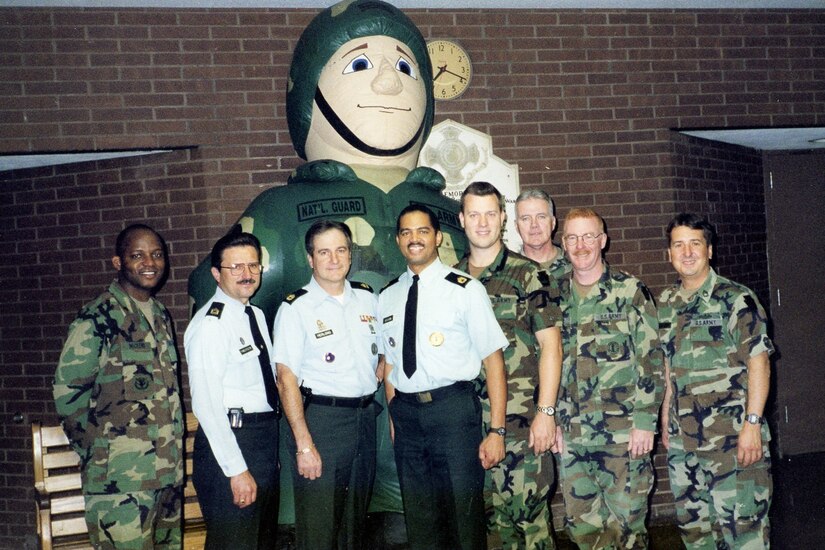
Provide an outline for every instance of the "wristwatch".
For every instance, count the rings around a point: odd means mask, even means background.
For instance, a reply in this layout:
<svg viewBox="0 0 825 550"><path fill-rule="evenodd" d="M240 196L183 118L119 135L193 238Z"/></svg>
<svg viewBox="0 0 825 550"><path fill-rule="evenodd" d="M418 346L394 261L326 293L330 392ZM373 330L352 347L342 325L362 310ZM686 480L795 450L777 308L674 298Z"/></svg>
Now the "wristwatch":
<svg viewBox="0 0 825 550"><path fill-rule="evenodd" d="M745 418L746 421L751 424L757 425L762 423L762 417L754 413L749 413Z"/></svg>
<svg viewBox="0 0 825 550"><path fill-rule="evenodd" d="M487 431L488 434L496 434L501 436L505 436L506 434L506 429L503 427L496 428L492 427L489 427Z"/></svg>
<svg viewBox="0 0 825 550"><path fill-rule="evenodd" d="M536 408L537 412L543 413L549 416L555 416L556 409L552 406L537 406Z"/></svg>

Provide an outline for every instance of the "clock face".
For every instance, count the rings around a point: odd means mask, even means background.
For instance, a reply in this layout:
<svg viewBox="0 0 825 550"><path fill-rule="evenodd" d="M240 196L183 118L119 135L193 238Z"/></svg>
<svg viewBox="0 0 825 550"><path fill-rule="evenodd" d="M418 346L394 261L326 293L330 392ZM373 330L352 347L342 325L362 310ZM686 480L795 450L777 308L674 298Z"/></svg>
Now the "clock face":
<svg viewBox="0 0 825 550"><path fill-rule="evenodd" d="M453 99L458 97L468 88L472 75L472 66L469 57L464 49L456 43L446 40L435 40L428 43L428 51L432 65L434 98L439 99Z"/></svg>

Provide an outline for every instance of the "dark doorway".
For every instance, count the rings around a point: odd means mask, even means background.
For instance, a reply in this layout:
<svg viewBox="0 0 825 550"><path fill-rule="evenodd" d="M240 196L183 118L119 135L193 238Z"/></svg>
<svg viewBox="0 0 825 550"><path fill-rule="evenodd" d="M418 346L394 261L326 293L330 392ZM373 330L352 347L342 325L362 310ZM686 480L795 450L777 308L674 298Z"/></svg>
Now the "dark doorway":
<svg viewBox="0 0 825 550"><path fill-rule="evenodd" d="M825 337L822 330L825 325L825 276L822 271L825 252L825 151L801 152L765 153L763 159L766 187L765 192L768 228L767 234L771 298L770 310L773 323L773 338L778 351L775 357L775 427L776 449L781 456L825 451Z"/></svg>

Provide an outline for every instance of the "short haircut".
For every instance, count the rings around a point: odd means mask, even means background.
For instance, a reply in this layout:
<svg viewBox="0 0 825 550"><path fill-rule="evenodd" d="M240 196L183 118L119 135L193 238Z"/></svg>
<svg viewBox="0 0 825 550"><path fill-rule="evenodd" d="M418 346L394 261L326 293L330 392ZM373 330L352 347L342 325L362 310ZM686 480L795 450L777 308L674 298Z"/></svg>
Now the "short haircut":
<svg viewBox="0 0 825 550"><path fill-rule="evenodd" d="M132 224L123 229L118 235L116 239L115 250L116 254L119 258L123 259L125 252L134 233L146 231L155 235L161 244L165 256L167 253L167 247L165 241L161 235L151 227L145 224L138 223L136 224Z"/></svg>
<svg viewBox="0 0 825 550"><path fill-rule="evenodd" d="M440 223L434 212L425 205L417 203L411 203L399 213L396 224L396 235L400 234L400 222L402 217L409 213L416 212L420 212L426 214L429 218L430 224L436 232L440 231Z"/></svg>
<svg viewBox="0 0 825 550"><path fill-rule="evenodd" d="M211 253L211 265L213 268L220 269L222 260L222 255L225 250L229 248L245 246L250 246L256 249L259 261L261 261L262 253L260 241L253 234L244 232L238 223L228 233L217 241L213 247Z"/></svg>
<svg viewBox="0 0 825 550"><path fill-rule="evenodd" d="M460 203L461 211L464 212L465 200L466 196L470 195L477 196L484 196L495 195L501 211L505 211L505 201L503 196L496 187L488 182L482 181L476 181L469 184L462 193L460 197Z"/></svg>
<svg viewBox="0 0 825 550"><path fill-rule="evenodd" d="M669 245L671 241L671 233L676 227L685 226L695 230L701 230L705 239L707 245L713 245L716 234L714 226L709 223L705 218L694 213L679 213L671 220L667 227L666 232Z"/></svg>
<svg viewBox="0 0 825 550"><path fill-rule="evenodd" d="M565 218L565 225L570 220L580 218L594 218L598 220L602 233L605 233L605 224L603 218L591 208L574 208L568 212Z"/></svg>
<svg viewBox="0 0 825 550"><path fill-rule="evenodd" d="M314 222L305 235L305 249L308 255L312 255L314 251L314 238L318 235L330 230L338 230L342 232L346 239L348 249L352 250L352 233L349 227L343 222L322 219Z"/></svg>
<svg viewBox="0 0 825 550"><path fill-rule="evenodd" d="M551 216L555 217L555 210L553 201L547 193L541 189L531 188L532 189L527 189L521 192L516 199L516 205L520 202L531 199L536 199L546 201L549 206L549 212Z"/></svg>

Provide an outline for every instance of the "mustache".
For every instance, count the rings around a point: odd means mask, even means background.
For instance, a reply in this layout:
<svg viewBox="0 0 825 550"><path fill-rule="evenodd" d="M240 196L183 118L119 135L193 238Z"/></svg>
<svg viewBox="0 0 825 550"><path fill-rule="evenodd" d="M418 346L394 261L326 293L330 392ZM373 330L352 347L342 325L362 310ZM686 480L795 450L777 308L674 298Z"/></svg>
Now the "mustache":
<svg viewBox="0 0 825 550"><path fill-rule="evenodd" d="M238 284L254 284L256 281L256 279L255 279L249 278L251 279L243 279L238 281Z"/></svg>

